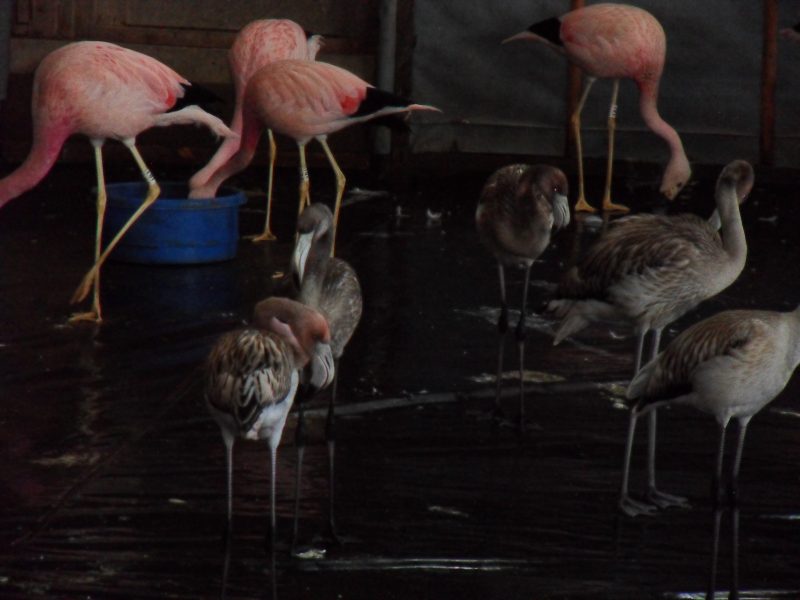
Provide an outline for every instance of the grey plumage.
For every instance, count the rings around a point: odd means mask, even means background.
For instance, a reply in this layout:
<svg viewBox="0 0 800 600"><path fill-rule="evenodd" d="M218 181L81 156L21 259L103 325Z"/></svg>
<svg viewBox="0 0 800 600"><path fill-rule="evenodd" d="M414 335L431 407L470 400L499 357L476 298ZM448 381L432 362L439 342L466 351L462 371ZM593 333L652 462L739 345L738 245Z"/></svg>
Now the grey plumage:
<svg viewBox="0 0 800 600"><path fill-rule="evenodd" d="M567 227L570 217L566 197L568 190L566 177L559 169L545 165L514 164L503 167L491 175L482 189L476 214L476 224L480 239L490 252L504 265L515 266L533 261L548 247L552 230Z"/></svg>
<svg viewBox="0 0 800 600"><path fill-rule="evenodd" d="M715 295L734 282L744 267L747 249L738 206L753 186L753 169L745 161L734 161L724 169L718 180L716 199L723 223L722 236L715 230L713 225L693 215L664 216L654 215L638 215L620 219L591 247L583 261L565 274L548 309L555 316L562 319L555 336L556 344L596 320L625 320L633 323L638 333L661 329L693 308L702 301Z"/></svg>
<svg viewBox="0 0 800 600"><path fill-rule="evenodd" d="M205 397L211 407L233 417L240 437L246 436L256 422L260 413L266 406L286 402L290 391L292 374L296 369L294 358L288 345L275 334L249 328L230 332L222 336L209 355L206 372Z"/></svg>
<svg viewBox="0 0 800 600"><path fill-rule="evenodd" d="M568 183L562 170L546 165L513 164L500 168L489 177L481 192L475 216L479 239L497 260L501 297L501 312L498 324L499 337L495 401L495 413L502 412L499 404L504 356L504 342L508 324L505 282L505 266L523 267L525 271L520 316L516 330L520 364L519 371L519 430L524 429L524 385L523 381L524 360L525 318L530 270L533 263L549 245L553 230L568 226L570 215L567 199Z"/></svg>
<svg viewBox="0 0 800 600"><path fill-rule="evenodd" d="M785 387L800 362L800 307L791 312L740 310L724 311L691 326L674 339L663 352L641 369L628 388L627 397L637 402L631 411L619 508L631 515L643 514L648 509L629 499L627 490L633 441L637 418L651 412L664 404L682 404L692 406L715 417L720 430L714 477L713 502L718 502L724 453L725 433L730 420L735 418L740 425L735 457L731 472L730 497L735 500L737 482L746 430L752 417L774 399Z"/></svg>
<svg viewBox="0 0 800 600"><path fill-rule="evenodd" d="M331 332L331 348L335 359L341 357L360 320L363 309L363 301L360 283L356 273L350 264L339 258L330 256L333 239L333 216L328 208L322 204L314 203L302 213L298 226L299 236L308 236L309 246L306 257L301 267L293 263L293 268L300 281L300 288L297 296L299 301L319 311L327 319ZM297 269L302 269L302 273L297 273Z"/></svg>

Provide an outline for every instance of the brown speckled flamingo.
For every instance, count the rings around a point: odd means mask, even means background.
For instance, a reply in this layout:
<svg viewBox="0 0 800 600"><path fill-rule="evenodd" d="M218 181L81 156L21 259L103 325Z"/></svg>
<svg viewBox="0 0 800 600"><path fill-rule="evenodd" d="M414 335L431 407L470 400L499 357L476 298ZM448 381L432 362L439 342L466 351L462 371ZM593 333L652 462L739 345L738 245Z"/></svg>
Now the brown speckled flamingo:
<svg viewBox="0 0 800 600"><path fill-rule="evenodd" d="M347 70L325 63L300 60L284 60L267 64L253 74L246 86L243 108L242 139L237 153L211 177L205 185L192 191L193 197L210 197L224 180L245 168L250 162L264 127L292 138L297 142L299 150L301 183L298 215L309 202L309 182L304 147L312 138L319 141L336 176L337 186L333 223L334 243L345 179L327 143L327 136L355 123L363 122L379 116L418 110L439 110L432 107L416 104L387 92L375 88Z"/></svg>
<svg viewBox="0 0 800 600"><path fill-rule="evenodd" d="M271 534L274 542L275 530L275 472L277 447L304 368L309 370L308 383L317 388L328 386L334 377L334 367L330 344L330 333L325 319L316 311L290 299L273 297L260 302L256 307L253 326L224 334L211 351L206 368L205 397L209 410L220 427L226 450L227 488L227 514L229 524L232 516L232 468L233 446L237 438L267 440L270 448L271 466L270 496L271 502Z"/></svg>
<svg viewBox="0 0 800 600"><path fill-rule="evenodd" d="M632 516L648 512L651 507L631 501L628 495L628 479L636 419L664 405L673 404L689 405L714 416L719 426L720 434L712 491L712 502L716 505L719 501L726 428L731 418L739 422L738 438L729 491L731 501L735 502L744 440L749 420L783 390L800 361L800 307L791 312L736 310L721 312L688 328L672 341L663 352L641 369L628 388L627 398L638 401L631 411L619 505L622 511Z"/></svg>
<svg viewBox="0 0 800 600"><path fill-rule="evenodd" d="M592 212L596 210L585 200L580 125L580 116L590 90L596 78L608 78L614 80L608 123L609 136L607 174L602 206L605 211L628 211L627 207L612 203L610 193L616 123L617 99L620 78L630 78L637 84L640 94L640 111L643 119L651 130L667 142L670 152L670 158L663 175L660 191L670 199L674 198L690 178L691 170L678 133L662 119L657 110L658 89L665 61L666 39L662 26L650 13L637 7L622 4L598 3L572 11L558 18L553 18L534 24L527 30L505 40L532 39L543 42L562 53L586 74L586 83L578 105L571 119L577 146L579 178L579 195L575 210Z"/></svg>
<svg viewBox="0 0 800 600"><path fill-rule="evenodd" d="M134 144L136 136L148 128L182 124L202 124L220 136L236 136L222 121L196 106L188 106L178 109L189 87L189 82L167 66L148 56L110 43L94 41L70 43L50 53L41 62L35 73L32 100L33 144L29 155L20 167L0 181L0 207L35 186L49 171L55 162L66 139L72 134L79 133L89 137L94 150L97 179L97 218L95 242L95 263L85 276L72 298L73 303L81 301L94 289L92 310L72 316L71 320L101 321L99 273L101 266L122 237L138 218L158 197L160 189ZM130 150L148 186L147 197L101 253L102 228L106 204L106 195L101 149L107 138L119 140Z"/></svg>
<svg viewBox="0 0 800 600"><path fill-rule="evenodd" d="M499 339L495 402L495 410L498 414L502 378L505 334L508 328L508 314L505 281L505 266L525 268L525 275L520 316L516 329L520 363L519 368L520 403L519 424L521 430L524 426L524 350L526 308L530 269L533 263L549 244L552 231L567 226L570 220L569 208L567 200L568 186L566 176L559 169L546 165L532 165L516 164L503 167L491 175L482 190L476 212L476 224L480 240L497 260L499 273L501 300L501 311L498 323Z"/></svg>
<svg viewBox="0 0 800 600"><path fill-rule="evenodd" d="M754 181L753 169L746 161L738 160L727 164L718 178L716 189L717 210L721 224L721 233L716 232L715 215L707 222L692 214L669 216L643 214L624 218L612 224L608 230L589 250L581 263L566 273L547 309L562 319L555 334L554 345L595 321L625 321L633 324L637 338L635 372L640 370L645 334L654 331L651 358L657 354L662 329L707 299L721 292L737 279L745 264L747 248L739 207L752 188ZM657 505L684 504L684 500L658 492L655 485L655 451L656 413L655 409L650 412L649 433L649 499Z"/></svg>
<svg viewBox="0 0 800 600"><path fill-rule="evenodd" d="M235 104L230 128L239 135L242 130L242 118L244 95L247 83L254 73L266 64L285 59L314 60L322 44L322 36L315 35L308 37L300 25L288 19L263 19L251 22L240 30L235 39L228 54L229 63L235 90ZM226 139L207 164L190 179L190 190L203 189L206 194L216 194L216 189L212 190L204 187L215 172L225 164L238 150L240 143L240 137ZM267 188L267 204L265 226L263 233L253 238L253 242L276 240L270 229L273 182L276 148L273 132L268 130L270 154L269 176ZM192 193L192 197L196 197L196 193Z"/></svg>

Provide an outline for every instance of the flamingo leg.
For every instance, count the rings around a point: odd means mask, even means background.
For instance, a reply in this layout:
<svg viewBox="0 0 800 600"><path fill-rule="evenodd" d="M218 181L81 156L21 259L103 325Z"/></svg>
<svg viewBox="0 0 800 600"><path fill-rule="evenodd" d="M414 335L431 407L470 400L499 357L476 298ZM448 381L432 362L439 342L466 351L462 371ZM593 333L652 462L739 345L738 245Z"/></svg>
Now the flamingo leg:
<svg viewBox="0 0 800 600"><path fill-rule="evenodd" d="M504 267L502 263L498 262L498 269L500 286L501 302L501 310L498 322L498 355L495 388L495 397L494 406L495 417L498 418L502 415L502 410L500 404L500 398L502 386L502 382L504 355L505 336L508 329L508 310L506 298L506 289L504 271Z"/></svg>
<svg viewBox="0 0 800 600"><path fill-rule="evenodd" d="M305 152L306 142L298 143L300 163L300 194L298 212L298 218L306 206L310 204L310 198L309 189L310 185Z"/></svg>
<svg viewBox="0 0 800 600"><path fill-rule="evenodd" d="M721 481L724 455L725 435L728 423L728 418L719 422L720 434L716 460L716 467L712 483L712 503L715 509L718 507L720 499Z"/></svg>
<svg viewBox="0 0 800 600"><path fill-rule="evenodd" d="M273 189L274 168L276 160L277 149L272 130L268 128L269 150L270 152L267 191L267 202L265 224L264 231L259 235L252 238L253 243L267 241L273 241L277 240L276 236L271 232L271 212Z"/></svg>
<svg viewBox="0 0 800 600"><path fill-rule="evenodd" d="M102 265L124 235L143 213L158 197L160 189L155 179L136 148L134 139L127 139L122 141L132 154L142 174L148 185L148 192L143 202L106 247L91 269L87 272L72 298L73 303L83 300L87 295L99 273Z"/></svg>
<svg viewBox="0 0 800 600"><path fill-rule="evenodd" d="M525 324L527 299L530 275L530 269L531 265L527 265L525 272L523 293L519 320L515 332L518 345L519 361L519 413L518 430L521 434L525 429L524 394L524 356L526 332Z"/></svg>
<svg viewBox="0 0 800 600"><path fill-rule="evenodd" d="M713 515L713 527L712 548L710 570L707 587L706 595L706 599L713 599L715 597L717 572L718 566L719 540L721 525L722 509L715 509Z"/></svg>
<svg viewBox="0 0 800 600"><path fill-rule="evenodd" d="M631 458L637 420L639 415L635 406L630 413L629 424L626 441L626 446L623 470L623 475L618 506L622 512L632 517L639 515L648 515L652 514L657 510L654 506L631 499L628 492L628 487Z"/></svg>
<svg viewBox="0 0 800 600"><path fill-rule="evenodd" d="M587 77L585 85L577 107L571 117L571 123L575 137L578 166L579 182L579 196L574 208L576 211L591 212L597 212L597 209L588 204L585 198L583 159L580 125L580 116L591 88L596 78Z"/></svg>
<svg viewBox="0 0 800 600"><path fill-rule="evenodd" d="M335 252L336 234L343 193L346 183L346 179L337 162L324 136L320 136L318 139L323 148L336 177L336 198L334 207L333 224L333 243L331 249L331 257Z"/></svg>
<svg viewBox="0 0 800 600"><path fill-rule="evenodd" d="M297 411L297 422L295 432L295 444L297 453L296 462L295 497L294 507L293 530L291 546L291 554L295 555L298 536L299 511L301 492L301 481L302 469L306 440L303 403L299 401Z"/></svg>
<svg viewBox="0 0 800 600"><path fill-rule="evenodd" d="M275 509L276 487L276 457L277 447L281 437L278 435L275 440L270 440L270 468L271 472L270 481L270 529L269 536L270 548L270 573L272 592L272 598L277 598L276 562L275 558L276 542L276 513Z"/></svg>
<svg viewBox="0 0 800 600"><path fill-rule="evenodd" d="M326 437L328 449L329 484L328 529L328 534L334 542L338 543L338 538L334 511L335 489L335 408L339 367L339 360L335 358L334 367L334 371L335 375L331 386L332 388L330 397L326 423Z"/></svg>
<svg viewBox="0 0 800 600"><path fill-rule="evenodd" d="M222 434L226 452L227 495L227 518L228 528L230 529L232 522L232 508L233 486L233 456L234 436L229 432L223 429Z"/></svg>
<svg viewBox="0 0 800 600"><path fill-rule="evenodd" d="M97 184L96 212L97 212L94 259L96 263L100 255L102 246L102 232L107 201L102 153L103 140L93 140L91 142L93 146L96 170ZM100 276L99 271L93 282L93 296L92 309L86 312L73 314L68 322L87 321L101 322L102 318L100 302Z"/></svg>
<svg viewBox="0 0 800 600"><path fill-rule="evenodd" d="M648 441L648 488L647 499L661 508L672 506L689 507L688 500L685 498L661 492L656 487L656 479L655 475L656 467L655 461L656 453L657 411L653 409L650 413L648 425L649 436ZM654 360L658 354L660 344L662 329L657 327L653 332L650 361Z"/></svg>
<svg viewBox="0 0 800 600"><path fill-rule="evenodd" d="M729 501L732 506L737 505L738 495L738 478L742 455L745 437L750 419L750 416L739 420L739 428L736 453L731 475L731 480L729 490Z"/></svg>
<svg viewBox="0 0 800 600"><path fill-rule="evenodd" d="M614 79L613 85L612 98L609 111L608 122L608 156L606 178L602 207L604 212L629 212L629 208L623 205L615 204L611 201L611 188L614 150L614 142L616 126L617 100L619 88L619 79Z"/></svg>
<svg viewBox="0 0 800 600"><path fill-rule="evenodd" d="M734 506L731 510L731 579L729 596L729 600L739 600L739 510L738 506Z"/></svg>

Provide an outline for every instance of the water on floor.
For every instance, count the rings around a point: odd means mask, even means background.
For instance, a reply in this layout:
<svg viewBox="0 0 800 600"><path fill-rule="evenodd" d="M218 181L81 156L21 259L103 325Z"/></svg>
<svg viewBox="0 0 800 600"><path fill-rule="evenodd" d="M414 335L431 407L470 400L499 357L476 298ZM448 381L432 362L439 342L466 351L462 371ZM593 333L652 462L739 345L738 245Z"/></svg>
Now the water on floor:
<svg viewBox="0 0 800 600"><path fill-rule="evenodd" d="M343 212L338 254L354 264L363 285L366 312L340 366L335 509L341 544L323 536L328 504L323 397L308 404L311 439L301 483L299 556L290 555L295 463L291 420L278 455L278 526L274 581L266 545L269 498L268 451L262 444L240 443L235 450L234 523L229 543L224 543L225 486L224 453L219 432L201 402L199 365L217 336L247 319L255 302L279 289L290 251L295 195L294 171L282 173L276 228L281 242L257 246L243 239L237 260L215 265L160 268L110 262L103 273L104 325L67 325L68 299L90 261L93 230L90 172L60 169L33 192L0 213L0 435L4 455L0 468L0 595L4 598L304 598L323 599L702 598L710 588L720 597L800 598L800 385L796 381L752 423L743 457L740 511L712 513L708 499L717 432L713 418L683 408L664 411L659 423L659 487L688 496L693 507L635 519L620 517L616 508L627 416L623 393L633 365L631 332L623 327L596 326L553 348L551 322L535 314L565 266L571 264L604 225L600 218L579 219L559 236L532 271L526 366L528 430L522 436L490 419L494 382L498 288L495 264L477 243L472 214L485 173L431 180L384 195L353 197ZM690 323L724 308L791 309L799 302L800 214L792 185L758 183L743 211L749 249L747 267L735 285L668 328L666 341ZM654 200L653 186L619 187L617 200L646 210L711 212L714 171L709 171L673 206ZM504 408L516 411L516 349L508 342ZM253 198L242 211L242 233L257 233L263 217L261 198ZM644 484L643 446L637 444L632 486L638 494ZM331 178L312 172L316 197L330 200ZM521 294L521 273L509 274L509 301L513 307Z"/></svg>

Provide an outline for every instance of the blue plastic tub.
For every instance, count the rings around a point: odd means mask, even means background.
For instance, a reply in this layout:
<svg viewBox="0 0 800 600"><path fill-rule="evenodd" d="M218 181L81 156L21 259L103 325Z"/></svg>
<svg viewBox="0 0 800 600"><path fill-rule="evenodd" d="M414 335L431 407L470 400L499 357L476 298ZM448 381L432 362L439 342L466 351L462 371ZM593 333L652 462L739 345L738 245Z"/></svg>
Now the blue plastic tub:
<svg viewBox="0 0 800 600"><path fill-rule="evenodd" d="M238 207L246 201L243 193L229 188L221 188L217 197L213 199L187 199L188 189L186 183L167 182L159 183L161 195L140 217L121 239L109 258L120 261L144 264L190 264L219 262L235 258L239 237L238 216ZM107 185L107 205L104 227L104 243L110 241L142 202L148 189L144 182L127 182Z"/></svg>

